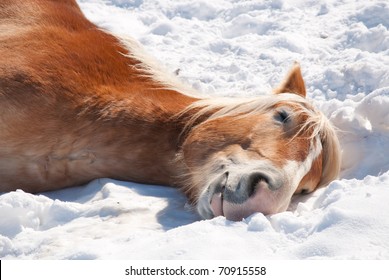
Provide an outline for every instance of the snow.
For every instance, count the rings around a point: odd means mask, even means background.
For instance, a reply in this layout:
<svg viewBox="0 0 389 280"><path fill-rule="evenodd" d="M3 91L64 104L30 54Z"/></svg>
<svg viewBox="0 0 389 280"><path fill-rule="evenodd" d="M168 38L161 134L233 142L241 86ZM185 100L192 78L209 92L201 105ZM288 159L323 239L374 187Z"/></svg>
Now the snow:
<svg viewBox="0 0 389 280"><path fill-rule="evenodd" d="M135 38L172 73L178 69L182 80L201 92L216 96L253 96L269 92L283 77L295 60L301 63L308 90L308 96L337 126L343 151L342 171L340 179L310 195L294 199L288 211L267 217L258 212L240 222L232 222L220 217L209 220L201 220L177 189L144 185L107 179L96 180L85 186L34 195L18 191L0 195L0 259L389 259L389 253L389 2L378 0L253 1L223 0L208 1L180 0L77 0L86 16L98 25L115 33L129 35Z"/></svg>

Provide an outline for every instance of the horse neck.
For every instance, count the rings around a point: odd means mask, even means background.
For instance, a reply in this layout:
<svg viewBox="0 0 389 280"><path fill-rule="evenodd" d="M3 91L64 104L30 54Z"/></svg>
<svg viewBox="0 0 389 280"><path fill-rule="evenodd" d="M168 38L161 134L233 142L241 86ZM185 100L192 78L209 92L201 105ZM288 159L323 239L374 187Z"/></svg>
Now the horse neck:
<svg viewBox="0 0 389 280"><path fill-rule="evenodd" d="M176 185L177 178L183 169L180 162L175 159L180 147L180 136L185 126L186 116L178 114L197 99L182 94L173 90L158 89L154 87L144 87L139 93L130 90L130 94L120 97L113 94L115 99L114 104L109 101L100 100L100 108L92 110L93 120L100 120L93 124L95 128L91 130L92 135L96 135L96 131L100 131L97 136L101 139L96 156L104 159L104 163L101 168L105 170L101 175L126 180L130 180L145 183L168 185ZM110 170L106 170L106 166L115 166Z"/></svg>

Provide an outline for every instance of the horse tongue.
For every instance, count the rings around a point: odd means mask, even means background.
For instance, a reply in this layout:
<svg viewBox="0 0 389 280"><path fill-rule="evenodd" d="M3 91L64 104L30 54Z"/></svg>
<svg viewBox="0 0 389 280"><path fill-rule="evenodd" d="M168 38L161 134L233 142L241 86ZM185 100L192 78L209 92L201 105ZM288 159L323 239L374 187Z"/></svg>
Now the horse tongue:
<svg viewBox="0 0 389 280"><path fill-rule="evenodd" d="M216 193L218 194L214 194L211 200L211 208L213 213L215 217L218 216L223 216L223 203L222 194L220 193Z"/></svg>

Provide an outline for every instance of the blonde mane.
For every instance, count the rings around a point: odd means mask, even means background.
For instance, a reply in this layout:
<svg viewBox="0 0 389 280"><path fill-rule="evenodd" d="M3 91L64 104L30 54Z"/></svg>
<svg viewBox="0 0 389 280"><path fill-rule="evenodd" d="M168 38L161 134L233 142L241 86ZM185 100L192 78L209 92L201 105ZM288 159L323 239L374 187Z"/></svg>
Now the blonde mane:
<svg viewBox="0 0 389 280"><path fill-rule="evenodd" d="M139 72L141 76L148 78L160 86L160 87L154 89L159 89L172 90L180 93L187 96L195 98L202 98L206 97L192 87L187 85L174 75L173 72L171 73L161 66L161 63L148 54L144 47L134 40L126 35L122 35L112 34L112 35L117 37L121 43L129 52L123 55L137 62L137 65L129 65L129 67L135 67Z"/></svg>

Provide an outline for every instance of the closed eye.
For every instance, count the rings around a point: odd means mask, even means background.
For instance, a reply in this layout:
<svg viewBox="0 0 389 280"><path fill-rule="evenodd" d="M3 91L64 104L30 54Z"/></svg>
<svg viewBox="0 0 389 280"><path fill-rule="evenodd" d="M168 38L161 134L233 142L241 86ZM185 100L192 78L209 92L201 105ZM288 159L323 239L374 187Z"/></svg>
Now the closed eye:
<svg viewBox="0 0 389 280"><path fill-rule="evenodd" d="M275 116L275 119L280 122L282 123L286 123L289 122L290 118L290 117L289 113L285 110L280 110L280 112L279 110Z"/></svg>

